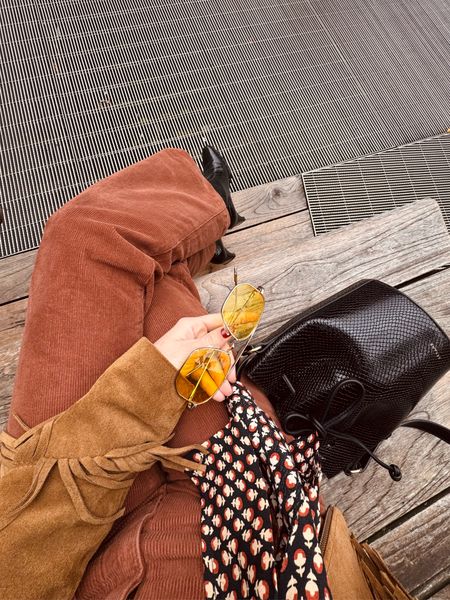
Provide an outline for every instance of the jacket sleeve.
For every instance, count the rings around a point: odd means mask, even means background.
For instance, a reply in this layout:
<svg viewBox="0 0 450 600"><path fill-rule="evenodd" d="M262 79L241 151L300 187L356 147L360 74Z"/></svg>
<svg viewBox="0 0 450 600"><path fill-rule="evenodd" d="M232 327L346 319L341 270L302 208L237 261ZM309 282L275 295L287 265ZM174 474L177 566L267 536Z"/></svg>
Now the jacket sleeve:
<svg viewBox="0 0 450 600"><path fill-rule="evenodd" d="M84 396L68 409L55 417L28 430L17 439L4 432L0 433L0 596L2 600L55 599L72 598L90 559L111 528L113 521L123 515L126 495L138 472L150 468L157 460L174 469L194 468L198 470L201 466L182 457L183 453L194 448L204 451L201 445L175 449L164 446L170 437L186 405L177 395L174 388L175 369L146 338L142 337L107 369Z"/></svg>

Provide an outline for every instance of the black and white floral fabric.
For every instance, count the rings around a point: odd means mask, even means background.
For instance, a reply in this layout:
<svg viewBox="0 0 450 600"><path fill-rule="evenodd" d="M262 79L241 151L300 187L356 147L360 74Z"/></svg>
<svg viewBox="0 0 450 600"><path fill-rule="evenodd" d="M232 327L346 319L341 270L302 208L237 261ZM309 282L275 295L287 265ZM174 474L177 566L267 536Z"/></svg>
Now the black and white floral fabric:
<svg viewBox="0 0 450 600"><path fill-rule="evenodd" d="M227 400L230 420L226 427L204 443L210 452L206 456L195 452L194 459L207 465L206 473L192 472L191 477L201 492L201 525L206 599L237 600L243 598L269 600L326 600L331 598L318 540L320 521L318 489L321 473L318 455L319 442L314 434L289 444L277 426L255 403L249 391L238 382Z"/></svg>

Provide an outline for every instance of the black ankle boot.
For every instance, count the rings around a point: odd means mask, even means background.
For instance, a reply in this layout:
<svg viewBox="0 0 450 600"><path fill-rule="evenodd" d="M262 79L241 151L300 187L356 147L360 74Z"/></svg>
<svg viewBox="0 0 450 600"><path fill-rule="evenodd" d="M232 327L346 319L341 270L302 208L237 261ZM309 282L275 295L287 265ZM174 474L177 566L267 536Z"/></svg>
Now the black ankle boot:
<svg viewBox="0 0 450 600"><path fill-rule="evenodd" d="M245 218L238 214L232 201L229 187L232 176L229 168L224 158L210 145L204 145L202 152L202 156L203 174L213 186L216 191L220 194L224 201L230 216L230 223L229 230L245 221Z"/></svg>
<svg viewBox="0 0 450 600"><path fill-rule="evenodd" d="M214 264L226 264L230 262L235 258L235 254L226 249L221 239L216 242L216 250L214 255L210 262Z"/></svg>

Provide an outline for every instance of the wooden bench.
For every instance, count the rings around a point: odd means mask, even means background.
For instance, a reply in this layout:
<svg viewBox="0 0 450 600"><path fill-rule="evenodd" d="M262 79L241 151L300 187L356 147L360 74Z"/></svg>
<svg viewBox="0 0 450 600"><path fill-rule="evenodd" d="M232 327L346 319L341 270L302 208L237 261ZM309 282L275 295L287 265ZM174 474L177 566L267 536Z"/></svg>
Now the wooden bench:
<svg viewBox="0 0 450 600"><path fill-rule="evenodd" d="M247 219L244 224L226 235L225 243L238 257L226 267L212 267L196 280L203 302L210 312L219 310L221 301L232 284L232 267L237 266L240 280L264 286L267 301L266 310L256 338L263 339L296 313L362 278L377 278L400 288L420 304L450 333L450 242L450 238L436 201L425 199L314 239L300 177L291 178L236 193L234 198L237 208ZM338 505L343 509L352 529L360 539L368 539L380 552L407 588L420 598L450 599L450 453L447 446L429 435L411 430L396 431L381 447L380 456L401 466L403 477L397 484L374 463L363 473L350 478L342 475L324 483L323 492L327 501ZM0 424L5 423L19 351L27 301L28 287L36 251L0 260ZM450 373L440 381L414 410L415 415L436 420L448 426L450 422Z"/></svg>

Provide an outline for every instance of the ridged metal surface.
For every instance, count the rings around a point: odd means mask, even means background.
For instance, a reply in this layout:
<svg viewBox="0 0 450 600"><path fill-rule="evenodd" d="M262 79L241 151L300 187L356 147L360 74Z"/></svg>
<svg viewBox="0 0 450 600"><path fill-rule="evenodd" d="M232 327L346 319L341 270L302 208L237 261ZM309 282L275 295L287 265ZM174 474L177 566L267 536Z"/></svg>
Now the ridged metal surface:
<svg viewBox="0 0 450 600"><path fill-rule="evenodd" d="M450 121L449 51L450 45L450 6L445 0L179 0L88 0L56 1L4 0L0 9L2 45L1 49L2 157L1 200L6 219L0 239L2 257L38 246L46 218L86 185L168 146L182 147L198 158L203 135L224 152L234 171L234 189L245 188L444 132Z"/></svg>
<svg viewBox="0 0 450 600"><path fill-rule="evenodd" d="M372 155L303 174L303 181L315 234L318 235L425 197L431 197L438 200L446 224L450 231L450 135L449 133Z"/></svg>

